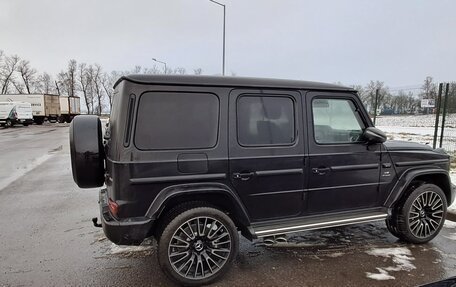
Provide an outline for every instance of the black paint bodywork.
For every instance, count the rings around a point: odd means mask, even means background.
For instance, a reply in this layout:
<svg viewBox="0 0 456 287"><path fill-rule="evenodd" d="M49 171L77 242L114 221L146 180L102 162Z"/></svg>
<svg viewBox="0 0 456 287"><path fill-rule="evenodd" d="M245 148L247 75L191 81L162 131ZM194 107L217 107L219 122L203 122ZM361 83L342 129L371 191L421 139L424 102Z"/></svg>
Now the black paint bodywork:
<svg viewBox="0 0 456 287"><path fill-rule="evenodd" d="M218 206L228 212L244 235L252 240L255 236L251 226L271 222L283 221L342 212L354 212L376 208L387 210L395 205L412 180L419 178L433 181L446 192L449 204L453 201L454 196L448 174L449 166L449 156L425 146L406 142L390 142L370 144L364 141L346 144L319 144L315 142L312 120L311 101L315 98L340 98L352 101L361 117L365 128L373 125L354 89L334 85L300 81L226 77L133 75L119 79L115 85L114 102L105 139L106 169L106 189L100 193L100 201L104 231L109 239L118 244L138 244L147 236L152 235L161 215L178 203L193 200L204 200ZM213 93L218 97L220 104L217 144L211 148L191 150L138 150L134 141L138 106L142 95L151 92ZM293 99L296 118L296 140L289 146L247 147L240 145L237 139L236 114L236 101L242 94L257 95L280 95ZM119 205L117 217L111 214L107 203L108 197Z"/></svg>

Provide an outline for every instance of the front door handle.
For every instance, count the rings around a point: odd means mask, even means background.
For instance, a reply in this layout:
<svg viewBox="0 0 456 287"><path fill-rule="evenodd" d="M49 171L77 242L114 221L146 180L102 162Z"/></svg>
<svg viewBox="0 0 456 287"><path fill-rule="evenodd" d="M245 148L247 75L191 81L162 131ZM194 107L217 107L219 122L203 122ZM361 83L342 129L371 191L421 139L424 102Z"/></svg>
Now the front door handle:
<svg viewBox="0 0 456 287"><path fill-rule="evenodd" d="M315 174L320 175L324 175L330 171L332 170L328 167L319 167L317 168L312 168L312 172Z"/></svg>
<svg viewBox="0 0 456 287"><path fill-rule="evenodd" d="M235 179L239 179L243 181L247 181L248 180L256 174L253 172L242 172L240 173L233 173L233 178Z"/></svg>

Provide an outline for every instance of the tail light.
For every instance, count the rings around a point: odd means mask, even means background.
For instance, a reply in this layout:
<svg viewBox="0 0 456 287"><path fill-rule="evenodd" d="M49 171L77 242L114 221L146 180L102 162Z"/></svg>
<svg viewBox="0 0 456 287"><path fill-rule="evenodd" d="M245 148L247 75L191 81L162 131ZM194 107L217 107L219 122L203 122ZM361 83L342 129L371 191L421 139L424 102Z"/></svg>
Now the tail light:
<svg viewBox="0 0 456 287"><path fill-rule="evenodd" d="M117 217L118 212L119 208L119 205L114 201L110 198L108 200L109 211L110 209L111 214Z"/></svg>

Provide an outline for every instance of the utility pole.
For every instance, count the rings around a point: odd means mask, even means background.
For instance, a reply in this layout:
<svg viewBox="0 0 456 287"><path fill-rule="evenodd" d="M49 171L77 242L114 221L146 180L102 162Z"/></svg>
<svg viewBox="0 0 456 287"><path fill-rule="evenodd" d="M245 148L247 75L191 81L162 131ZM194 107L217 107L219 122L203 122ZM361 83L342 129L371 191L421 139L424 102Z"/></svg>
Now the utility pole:
<svg viewBox="0 0 456 287"><path fill-rule="evenodd" d="M440 106L442 94L443 83L441 83L439 84L437 104L436 111L436 116L434 134L433 142L433 146L434 150L436 148L438 132L439 120L440 110Z"/></svg>
<svg viewBox="0 0 456 287"><path fill-rule="evenodd" d="M156 59L157 58L152 58L153 61L160 63L164 65L164 74L166 74L167 68L167 66L166 62L161 61Z"/></svg>
<svg viewBox="0 0 456 287"><path fill-rule="evenodd" d="M225 5L213 0L209 0L209 1L214 3L223 7L223 45L222 68L222 74L224 77L225 73L225 33L226 15L226 9Z"/></svg>
<svg viewBox="0 0 456 287"><path fill-rule="evenodd" d="M445 96L444 101L442 119L442 124L441 131L440 142L439 147L442 148L442 144L444 135L445 121L447 109L448 99L448 97L450 85L451 84L447 83L446 86Z"/></svg>
<svg viewBox="0 0 456 287"><path fill-rule="evenodd" d="M378 102L379 94L379 90L377 87L375 97L374 112L374 117L373 121L374 127L376 123L377 111Z"/></svg>

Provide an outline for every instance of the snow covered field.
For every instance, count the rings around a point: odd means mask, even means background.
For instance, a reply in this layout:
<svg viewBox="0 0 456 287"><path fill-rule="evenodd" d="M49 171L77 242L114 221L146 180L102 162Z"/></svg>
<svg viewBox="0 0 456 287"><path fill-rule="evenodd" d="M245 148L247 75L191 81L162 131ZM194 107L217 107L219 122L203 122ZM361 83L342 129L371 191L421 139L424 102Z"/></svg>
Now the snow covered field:
<svg viewBox="0 0 456 287"><path fill-rule="evenodd" d="M387 133L389 139L411 141L427 144L432 146L433 140L435 121L435 115L394 115L390 116L379 116L376 122L376 126ZM446 120L445 125L443 145L441 146L451 154L456 154L456 114L448 114ZM438 133L438 139L437 143L439 143L440 137L440 127ZM442 119L440 117L439 126L441 126Z"/></svg>
<svg viewBox="0 0 456 287"><path fill-rule="evenodd" d="M386 115L377 117L376 126L384 126L407 127L431 127L432 129L435 125L435 117L434 113L429 115L394 115L388 116ZM456 114L448 114L446 118L445 127L452 128L456 128ZM441 117L440 119L440 125L441 123Z"/></svg>

